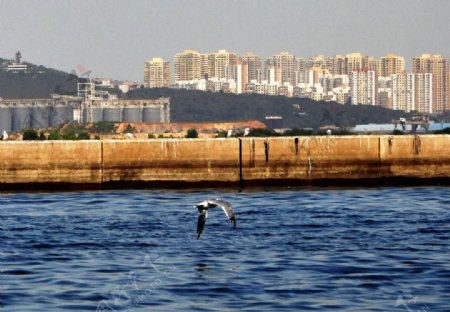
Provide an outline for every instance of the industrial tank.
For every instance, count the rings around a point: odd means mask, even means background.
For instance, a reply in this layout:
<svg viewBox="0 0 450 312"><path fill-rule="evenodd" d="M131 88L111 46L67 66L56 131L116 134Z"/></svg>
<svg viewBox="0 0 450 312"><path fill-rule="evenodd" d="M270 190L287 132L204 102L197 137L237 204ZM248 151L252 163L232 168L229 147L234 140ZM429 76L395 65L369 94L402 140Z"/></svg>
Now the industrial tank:
<svg viewBox="0 0 450 312"><path fill-rule="evenodd" d="M40 129L49 127L49 107L44 105L39 105L31 107L31 127Z"/></svg>
<svg viewBox="0 0 450 312"><path fill-rule="evenodd" d="M3 134L3 130L4 131L10 132L12 129L12 113L11 109L7 106L0 105L0 134Z"/></svg>
<svg viewBox="0 0 450 312"><path fill-rule="evenodd" d="M120 122L121 120L121 108L119 107L107 107L103 108L103 121L116 122Z"/></svg>
<svg viewBox="0 0 450 312"><path fill-rule="evenodd" d="M74 119L74 114L73 107L66 105L60 104L56 104L58 105L51 106L49 110L49 123L51 127L54 127L65 123L72 122Z"/></svg>
<svg viewBox="0 0 450 312"><path fill-rule="evenodd" d="M95 123L101 121L102 121L103 115L103 109L100 107L93 107L89 108L83 108L82 117L83 123Z"/></svg>
<svg viewBox="0 0 450 312"><path fill-rule="evenodd" d="M161 108L158 106L148 106L150 107L145 107L143 108L142 117L142 121L145 122L161 122Z"/></svg>
<svg viewBox="0 0 450 312"><path fill-rule="evenodd" d="M30 128L31 127L30 108L26 106L19 105L12 108L12 131L19 131L22 129Z"/></svg>
<svg viewBox="0 0 450 312"><path fill-rule="evenodd" d="M98 122L103 120L103 108L99 107L93 107L92 110L92 123Z"/></svg>
<svg viewBox="0 0 450 312"><path fill-rule="evenodd" d="M124 107L122 113L122 121L125 122L141 122L141 108L139 107Z"/></svg>

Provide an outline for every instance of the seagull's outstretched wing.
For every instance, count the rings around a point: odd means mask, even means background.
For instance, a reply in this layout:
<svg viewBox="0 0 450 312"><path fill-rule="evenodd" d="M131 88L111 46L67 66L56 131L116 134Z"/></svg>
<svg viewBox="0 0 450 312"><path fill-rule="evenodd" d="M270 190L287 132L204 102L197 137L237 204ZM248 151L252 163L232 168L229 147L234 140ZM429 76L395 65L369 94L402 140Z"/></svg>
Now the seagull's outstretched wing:
<svg viewBox="0 0 450 312"><path fill-rule="evenodd" d="M197 240L198 240L202 232L205 225L208 214L208 210L203 208L198 207L199 212L197 228L197 234L198 232Z"/></svg>
<svg viewBox="0 0 450 312"><path fill-rule="evenodd" d="M227 216L231 223L232 221L234 228L235 230L236 228L236 218L234 212L230 203L220 199L209 199L208 202L213 205L221 207Z"/></svg>

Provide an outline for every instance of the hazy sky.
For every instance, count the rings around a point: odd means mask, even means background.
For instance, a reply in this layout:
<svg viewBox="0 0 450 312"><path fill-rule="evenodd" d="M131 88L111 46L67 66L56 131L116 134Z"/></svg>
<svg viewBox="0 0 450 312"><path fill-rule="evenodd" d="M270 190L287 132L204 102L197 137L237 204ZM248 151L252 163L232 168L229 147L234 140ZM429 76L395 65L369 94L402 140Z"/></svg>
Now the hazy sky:
<svg viewBox="0 0 450 312"><path fill-rule="evenodd" d="M143 80L143 62L154 57L161 57L173 63L173 55L186 49L193 49L203 53L216 51L221 48L240 54L251 51L265 58L282 51L287 51L301 57L308 58L316 54L334 55L356 52L378 57L392 52L405 56L408 68L412 58L423 53L450 55L450 0L250 0L120 0L0 0L0 58L12 58L17 50L21 51L25 61L66 71L79 70L84 67L97 77L110 77L118 79Z"/></svg>

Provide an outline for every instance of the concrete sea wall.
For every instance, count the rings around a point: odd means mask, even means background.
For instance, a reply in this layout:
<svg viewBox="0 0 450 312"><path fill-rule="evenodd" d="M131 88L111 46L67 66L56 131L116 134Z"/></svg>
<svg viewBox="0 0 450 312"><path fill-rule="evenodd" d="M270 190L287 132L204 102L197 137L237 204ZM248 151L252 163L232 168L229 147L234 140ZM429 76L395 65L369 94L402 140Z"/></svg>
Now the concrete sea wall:
<svg viewBox="0 0 450 312"><path fill-rule="evenodd" d="M243 171L244 180L254 181L275 180L288 180L302 182L311 182L323 180L339 180L343 182L353 180L358 181L362 180L393 179L435 179L444 180L450 177L450 136L425 135L415 136L389 136L327 136L266 139L258 139L250 138L243 141Z"/></svg>
<svg viewBox="0 0 450 312"><path fill-rule="evenodd" d="M261 138L120 140L90 141L0 141L0 189L41 186L56 187L69 185L76 188L88 185L98 187L118 186L123 187L146 186L150 187L171 186L260 185L313 184L334 181L339 183L352 182L357 184L365 180L377 181L402 179L413 181L429 180L450 181L450 135L436 135L372 136L324 136Z"/></svg>
<svg viewBox="0 0 450 312"><path fill-rule="evenodd" d="M19 141L4 141L0 143L0 183L3 185L13 184L46 183L91 183L96 184L102 182L102 171L101 144L97 141Z"/></svg>

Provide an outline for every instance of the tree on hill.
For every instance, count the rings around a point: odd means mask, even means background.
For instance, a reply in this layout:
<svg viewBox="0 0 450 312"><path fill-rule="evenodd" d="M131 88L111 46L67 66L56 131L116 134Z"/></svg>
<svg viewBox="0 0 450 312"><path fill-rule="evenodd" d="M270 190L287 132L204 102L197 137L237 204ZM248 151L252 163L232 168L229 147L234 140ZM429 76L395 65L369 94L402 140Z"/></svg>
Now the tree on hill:
<svg viewBox="0 0 450 312"><path fill-rule="evenodd" d="M162 88L139 88L131 91L123 96L124 98L133 99L171 97L171 122L226 122L240 120L258 120L264 122L266 116L282 116L285 128L311 128L316 130L323 125L334 125L346 128L359 124L368 123L390 123L392 119L397 119L410 116L403 111L390 110L379 106L340 104L333 102L316 101L305 98L289 98L281 96L274 96L251 94L238 95L223 93L216 93L192 90L185 90Z"/></svg>
<svg viewBox="0 0 450 312"><path fill-rule="evenodd" d="M12 99L19 98L49 98L53 93L64 94L70 94L75 95L77 90L77 83L81 81L77 76L62 71L35 65L29 63L25 63L28 67L27 73L17 73L7 72L4 68L0 68L0 97ZM6 60L0 59L0 63L4 64L5 67L9 62Z"/></svg>
<svg viewBox="0 0 450 312"><path fill-rule="evenodd" d="M23 136L23 140L37 140L39 139L39 135L37 131L33 129L28 129L24 131Z"/></svg>
<svg viewBox="0 0 450 312"><path fill-rule="evenodd" d="M197 130L192 128L193 129L188 129L187 133L186 138L198 138L198 134Z"/></svg>
<svg viewBox="0 0 450 312"><path fill-rule="evenodd" d="M84 131L80 133L79 133L77 137L78 140L90 140L90 136L88 132Z"/></svg>

